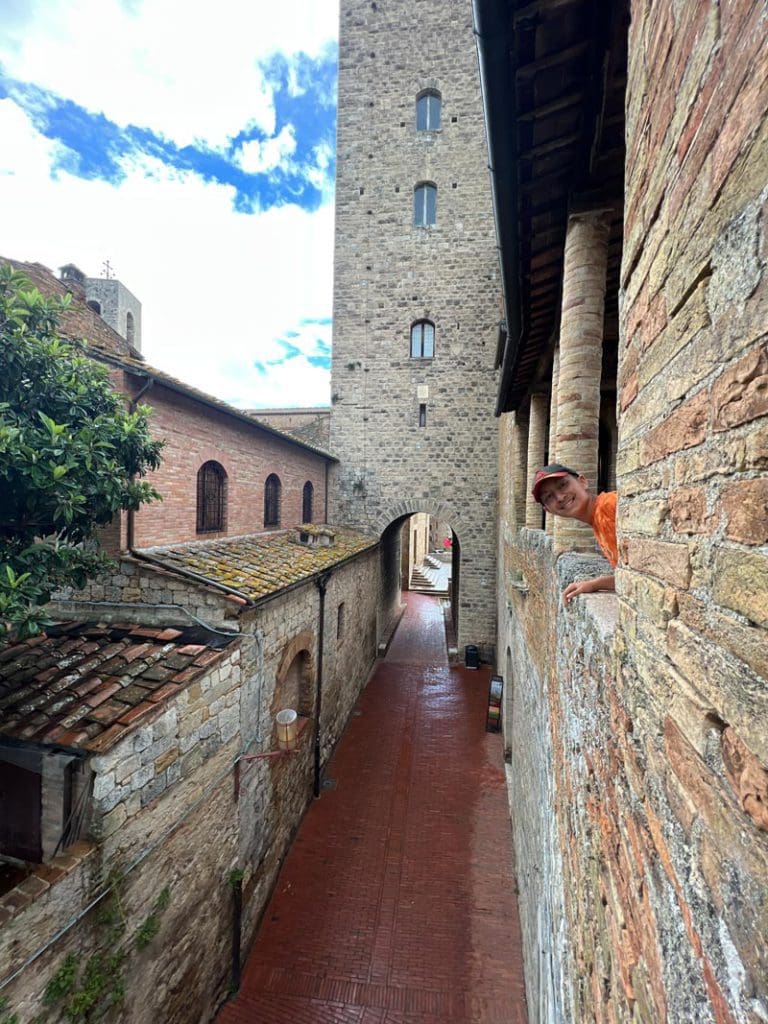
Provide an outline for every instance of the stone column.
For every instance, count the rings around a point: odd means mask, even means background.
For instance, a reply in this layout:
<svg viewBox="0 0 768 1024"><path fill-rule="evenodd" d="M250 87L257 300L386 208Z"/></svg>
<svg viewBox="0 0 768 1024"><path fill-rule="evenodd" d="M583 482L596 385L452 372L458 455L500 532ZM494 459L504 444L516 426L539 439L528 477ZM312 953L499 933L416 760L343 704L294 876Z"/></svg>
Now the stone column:
<svg viewBox="0 0 768 1024"><path fill-rule="evenodd" d="M556 348L553 355L552 377L550 403L550 419L547 464L557 462L556 447L557 419L557 404L559 373L559 348ZM553 536L554 530L555 517L545 513L546 532Z"/></svg>
<svg viewBox="0 0 768 1024"><path fill-rule="evenodd" d="M516 527L524 527L526 520L526 498L527 466L528 430L528 420L518 412L516 412L513 434L513 480L514 522Z"/></svg>
<svg viewBox="0 0 768 1024"><path fill-rule="evenodd" d="M547 430L548 401L546 396L541 394L532 394L530 401L529 427L528 438L526 486L525 494L526 500L526 509L525 524L527 528L541 529L543 525L543 513L542 506L534 500L531 493L535 473L544 463L546 448Z"/></svg>
<svg viewBox="0 0 768 1024"><path fill-rule="evenodd" d="M582 473L586 478L591 489L595 490L597 477L601 371L609 221L608 211L603 210L570 215L565 243L560 341L560 352L555 445L558 461ZM554 532L554 550L594 550L594 537L588 525L557 517Z"/></svg>

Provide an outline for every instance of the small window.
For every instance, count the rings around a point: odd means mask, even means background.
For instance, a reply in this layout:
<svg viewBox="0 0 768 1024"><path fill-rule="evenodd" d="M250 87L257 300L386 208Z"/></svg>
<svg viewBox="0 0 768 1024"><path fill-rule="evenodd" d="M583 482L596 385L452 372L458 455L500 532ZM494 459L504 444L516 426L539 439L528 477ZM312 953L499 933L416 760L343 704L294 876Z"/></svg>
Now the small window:
<svg viewBox="0 0 768 1024"><path fill-rule="evenodd" d="M225 528L225 511L226 503L225 496L226 474L222 466L217 461L208 461L198 470L197 483L197 533L222 532Z"/></svg>
<svg viewBox="0 0 768 1024"><path fill-rule="evenodd" d="M427 408L426 404L419 404L419 427L426 427L427 419Z"/></svg>
<svg viewBox="0 0 768 1024"><path fill-rule="evenodd" d="M343 639L345 620L345 603L341 602L338 606L337 613L337 640Z"/></svg>
<svg viewBox="0 0 768 1024"><path fill-rule="evenodd" d="M303 487L302 502L302 523L312 523L313 519L313 493L314 491L313 484L308 480Z"/></svg>
<svg viewBox="0 0 768 1024"><path fill-rule="evenodd" d="M127 312L126 317L126 339L130 345L134 345L135 328L134 327L134 318L132 312Z"/></svg>
<svg viewBox="0 0 768 1024"><path fill-rule="evenodd" d="M431 183L423 183L415 187L414 194L414 225L419 226L430 226L436 224L436 201L437 187Z"/></svg>
<svg viewBox="0 0 768 1024"><path fill-rule="evenodd" d="M101 307L100 303L96 300L91 299L87 301L86 305L90 309L95 313L99 315L101 314Z"/></svg>
<svg viewBox="0 0 768 1024"><path fill-rule="evenodd" d="M271 474L267 479L265 483L264 504L264 527L276 527L280 525L280 515L281 483L279 477L275 474Z"/></svg>
<svg viewBox="0 0 768 1024"><path fill-rule="evenodd" d="M411 328L410 347L410 357L416 359L432 359L434 355L434 340L435 330L434 325L431 321L425 320L415 322Z"/></svg>
<svg viewBox="0 0 768 1024"><path fill-rule="evenodd" d="M438 131L441 126L441 97L438 92L430 90L417 97L416 106L416 131Z"/></svg>

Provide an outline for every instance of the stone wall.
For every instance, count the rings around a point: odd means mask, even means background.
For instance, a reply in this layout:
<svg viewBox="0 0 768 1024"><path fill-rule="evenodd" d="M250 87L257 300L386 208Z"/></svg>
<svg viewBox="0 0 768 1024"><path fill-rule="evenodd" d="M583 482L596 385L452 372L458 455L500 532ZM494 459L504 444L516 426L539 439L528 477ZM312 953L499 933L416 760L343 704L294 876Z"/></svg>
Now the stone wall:
<svg viewBox="0 0 768 1024"><path fill-rule="evenodd" d="M375 5L365 0L347 0L341 5L331 437L331 450L342 462L334 471L331 520L381 532L400 516L425 511L450 524L459 536L463 558L458 626L463 642L493 642L495 612L493 585L495 571L496 427L489 413L494 401L499 279L478 73L469 0L412 4L401 0ZM413 225L414 187L425 180L437 184L437 223L426 228ZM427 88L442 95L442 119L439 131L416 131L416 97ZM434 358L410 358L410 325L425 318L435 325ZM419 426L419 405L426 405L426 426Z"/></svg>
<svg viewBox="0 0 768 1024"><path fill-rule="evenodd" d="M137 1024L152 1018L168 1024L193 1024L209 1020L228 990L232 947L232 872L240 874L243 886L242 950L247 951L291 840L313 793L320 592L311 581L245 612L238 621L228 618L233 607L226 596L185 583L172 590L173 575L130 562L114 598L134 598L135 612L146 618L158 598L196 609L210 621L242 629L242 639L202 677L162 703L153 717L88 763L93 772L92 846L76 844L77 857L59 858L26 880L15 902L8 897L1 908L4 977L37 952L41 955L2 992L22 1021L43 1013L42 994L69 952L75 954L81 967L110 940L102 918L107 899L86 910L115 871L127 873L117 891L127 930L118 943L127 949L125 1003L119 1019ZM324 766L341 734L375 660L379 554L375 549L330 570L326 586L320 755ZM295 753L249 761L247 756L276 750L273 715L280 669L305 650L309 658L307 718ZM145 949L136 947L137 935L152 917L158 928ZM130 605L116 601L115 607L98 606L119 622L130 616ZM159 625L173 619L174 608L155 608ZM344 603L343 627L339 633L339 604ZM158 901L167 889L167 905L158 911ZM81 612L90 607L84 602L69 611Z"/></svg>
<svg viewBox="0 0 768 1024"><path fill-rule="evenodd" d="M766 167L768 148L768 21L760 4L650 4L632 3L627 91L627 181L622 275L617 482L620 497L617 596L593 594L563 609L559 593L571 578L601 571L596 556L564 554L556 561L548 534L524 527L524 455L528 430L511 414L502 418L500 472L499 667L505 674L504 731L510 761L529 1006L532 1020L748 1024L768 1020L768 961L766 957L768 861L768 532L768 404Z"/></svg>
<svg viewBox="0 0 768 1024"><path fill-rule="evenodd" d="M760 4L737 2L671 6L632 4L627 105L627 162L618 467L621 549L617 654L622 696L618 735L626 750L627 777L636 802L620 837L641 870L629 891L644 901L658 939L650 943L647 924L625 944L629 976L650 978L650 1011L682 1020L684 996L700 1021L768 1019L768 909L763 898L768 880L768 633L767 429L768 403L768 226L766 222L768 135L768 20Z"/></svg>
<svg viewBox="0 0 768 1024"><path fill-rule="evenodd" d="M259 409L249 411L253 417L283 432L287 432L305 442L327 451L330 443L330 408L297 408L284 409Z"/></svg>

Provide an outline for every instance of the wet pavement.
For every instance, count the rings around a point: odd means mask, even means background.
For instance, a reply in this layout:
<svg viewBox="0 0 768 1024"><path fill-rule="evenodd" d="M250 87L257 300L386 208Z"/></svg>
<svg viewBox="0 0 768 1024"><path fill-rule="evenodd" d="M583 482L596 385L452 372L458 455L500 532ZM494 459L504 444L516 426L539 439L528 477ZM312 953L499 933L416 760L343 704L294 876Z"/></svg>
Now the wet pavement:
<svg viewBox="0 0 768 1024"><path fill-rule="evenodd" d="M335 784L310 806L287 858L244 971L241 992L217 1015L219 1024L526 1024L520 935L512 869L512 847L500 736L484 732L489 670L447 666L441 606L436 598L409 593L407 611L385 658L362 694L349 725L325 774Z"/></svg>

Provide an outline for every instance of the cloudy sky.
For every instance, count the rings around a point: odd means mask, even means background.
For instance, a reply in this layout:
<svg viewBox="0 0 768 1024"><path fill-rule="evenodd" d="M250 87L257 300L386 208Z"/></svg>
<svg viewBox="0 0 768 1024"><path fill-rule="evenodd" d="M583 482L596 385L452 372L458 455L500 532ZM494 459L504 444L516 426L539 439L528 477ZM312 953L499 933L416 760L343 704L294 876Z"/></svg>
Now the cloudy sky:
<svg viewBox="0 0 768 1024"><path fill-rule="evenodd" d="M0 254L57 268L72 261L89 276L100 276L107 259L118 277L142 302L143 350L148 362L241 407L329 404L334 154L338 0L217 0L209 5L182 0L0 0Z"/></svg>

